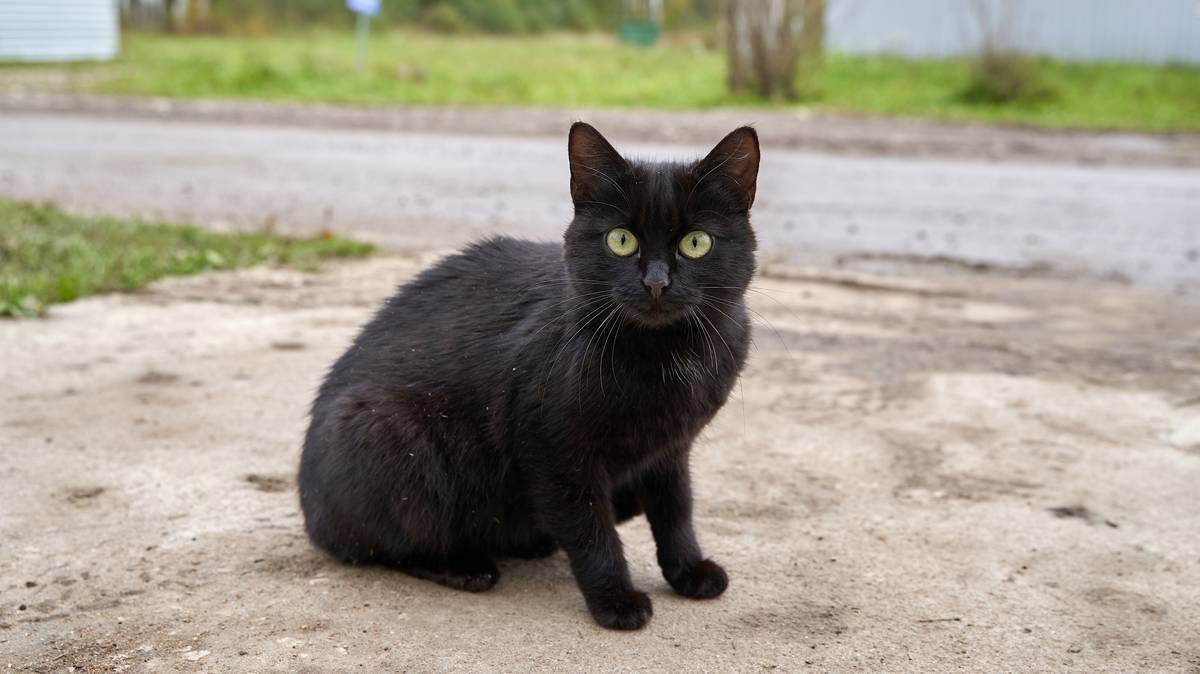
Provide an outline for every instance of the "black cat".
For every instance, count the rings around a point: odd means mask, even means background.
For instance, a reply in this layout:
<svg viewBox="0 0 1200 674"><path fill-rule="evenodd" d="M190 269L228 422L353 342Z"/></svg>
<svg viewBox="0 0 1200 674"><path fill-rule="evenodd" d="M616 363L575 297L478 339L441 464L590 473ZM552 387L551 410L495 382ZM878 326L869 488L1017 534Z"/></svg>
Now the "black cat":
<svg viewBox="0 0 1200 674"><path fill-rule="evenodd" d="M689 463L690 444L725 402L746 360L751 334L743 297L755 269L756 240L747 216L755 195L760 146L752 128L734 130L705 158L689 165L624 160L593 126L576 122L569 133L570 187L576 213L561 246L498 237L475 244L421 274L389 299L330 371L314 403L299 472L300 497L310 539L344 562L387 564L417 576L469 591L489 590L499 578L494 556L541 557L562 546L593 618L606 628L639 629L652 615L651 601L631 581L615 524L644 511L650 522L663 575L677 593L694 598L717 597L729 583L722 567L703 557L693 529Z"/></svg>

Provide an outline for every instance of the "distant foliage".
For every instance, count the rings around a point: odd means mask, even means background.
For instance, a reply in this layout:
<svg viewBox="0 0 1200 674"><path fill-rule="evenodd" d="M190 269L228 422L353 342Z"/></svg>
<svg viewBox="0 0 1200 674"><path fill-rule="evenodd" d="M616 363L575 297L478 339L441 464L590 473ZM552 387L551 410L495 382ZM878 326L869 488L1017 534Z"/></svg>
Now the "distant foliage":
<svg viewBox="0 0 1200 674"><path fill-rule="evenodd" d="M452 4L457 5L472 26L486 32L500 34L516 34L529 32L532 26L544 25L545 16L539 16L538 10L545 9L533 7L522 8L516 0L455 0Z"/></svg>
<svg viewBox="0 0 1200 674"><path fill-rule="evenodd" d="M425 10L422 21L423 26L434 32L447 35L462 33L468 30L469 25L466 19L458 9L449 3L439 3Z"/></svg>
<svg viewBox="0 0 1200 674"><path fill-rule="evenodd" d="M564 30L575 31L612 30L629 14L624 0L384 0L376 25L417 25L442 33L477 32L497 34L525 34ZM128 24L160 28L168 32L254 35L306 26L349 26L354 19L341 0L121 0L123 18ZM718 0L664 0L659 20L666 29L694 29L713 24L716 17Z"/></svg>
<svg viewBox="0 0 1200 674"><path fill-rule="evenodd" d="M1024 4L1017 2L998 4L984 0L974 0L969 7L978 43L977 51L970 63L970 77L962 95L966 101L987 104L998 104L1044 100L1052 96L1052 91L1042 79L1039 61L1018 47L1018 35L1028 30L1030 18L1024 10Z"/></svg>
<svg viewBox="0 0 1200 674"><path fill-rule="evenodd" d="M1023 101L1028 102L1049 99L1053 93L1041 76L1038 61L1034 57L1015 51L985 51L973 58L968 84L962 95L967 101L989 104L998 104Z"/></svg>
<svg viewBox="0 0 1200 674"><path fill-rule="evenodd" d="M751 91L763 98L794 100L813 88L811 84L820 68L824 45L825 0L729 0L726 9L726 20L729 88L734 93Z"/></svg>

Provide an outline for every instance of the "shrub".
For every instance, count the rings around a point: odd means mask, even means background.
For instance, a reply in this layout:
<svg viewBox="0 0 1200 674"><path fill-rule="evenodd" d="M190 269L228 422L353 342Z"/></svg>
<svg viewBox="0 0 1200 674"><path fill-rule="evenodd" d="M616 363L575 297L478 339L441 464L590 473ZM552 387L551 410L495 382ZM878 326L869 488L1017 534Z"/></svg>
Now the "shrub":
<svg viewBox="0 0 1200 674"><path fill-rule="evenodd" d="M269 60L265 55L255 51L250 51L243 55L243 59L232 74L232 86L239 92L251 94L267 90L286 88L289 81L288 75Z"/></svg>
<svg viewBox="0 0 1200 674"><path fill-rule="evenodd" d="M1000 4L983 0L974 0L967 8L974 19L974 37L978 42L977 52L970 65L970 76L962 97L969 101L991 104L1038 100L1048 97L1050 92L1040 78L1038 60L1019 49L1019 36L1029 30L1032 16L1025 13L1023 5L1015 3Z"/></svg>
<svg viewBox="0 0 1200 674"><path fill-rule="evenodd" d="M463 13L472 24L485 32L503 34L517 34L525 32L527 28L525 18L516 3L512 0L459 0Z"/></svg>
<svg viewBox="0 0 1200 674"><path fill-rule="evenodd" d="M447 3L440 3L430 7L423 16L423 24L432 31L443 34L458 34L466 31L468 27L467 21L459 10Z"/></svg>
<svg viewBox="0 0 1200 674"><path fill-rule="evenodd" d="M998 104L1023 101L1027 102L1041 100L1051 97L1052 91L1041 79L1038 60L1028 55L1014 50L983 50L971 63L970 76L963 94L966 100L979 103Z"/></svg>
<svg viewBox="0 0 1200 674"><path fill-rule="evenodd" d="M564 9L564 19L566 27L571 30L585 32L595 30L598 22L596 14L592 7L581 2L568 2Z"/></svg>

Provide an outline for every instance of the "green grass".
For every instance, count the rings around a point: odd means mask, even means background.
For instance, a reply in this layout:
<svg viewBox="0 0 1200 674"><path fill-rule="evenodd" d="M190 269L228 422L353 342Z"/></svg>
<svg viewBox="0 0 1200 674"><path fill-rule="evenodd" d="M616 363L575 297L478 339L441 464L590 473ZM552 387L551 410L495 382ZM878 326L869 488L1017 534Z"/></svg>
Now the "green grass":
<svg viewBox="0 0 1200 674"><path fill-rule="evenodd" d="M364 256L373 250L370 245L330 236L300 239L261 233L215 233L194 227L72 215L52 206L0 199L0 316L36 316L50 303L68 302L91 294L114 291L133 291L161 277L264 264L293 266L302 269L315 269L322 259Z"/></svg>
<svg viewBox="0 0 1200 674"><path fill-rule="evenodd" d="M184 97L245 98L374 104L529 105L559 106L582 105L685 108L706 107L724 103L721 57L716 53L677 47L647 50L622 46L610 40L561 35L534 37L443 37L425 34L396 32L372 37L369 65L363 73L356 71L354 38L331 33L263 38L190 37L181 39L139 34L127 39L116 78L103 85L103 92ZM410 77L419 68L424 78Z"/></svg>
<svg viewBox="0 0 1200 674"><path fill-rule="evenodd" d="M442 36L398 31L374 34L368 67L360 74L354 67L354 41L350 35L327 32L254 38L128 34L117 65L75 66L77 73L113 73L112 77L77 77L78 85L101 93L198 98L256 99L367 104L514 105L692 109L722 106L787 106L726 93L724 55L692 43L664 44L650 50L621 45L606 37L562 35L526 37ZM1200 68L1143 66L1126 64L1068 64L1041 60L1038 70L1047 95L1032 101L998 104L968 100L970 69L964 61L911 61L889 57L855 57L831 54L815 82L800 85L809 95L800 105L821 111L1068 128L1141 130L1155 132L1200 131Z"/></svg>
<svg viewBox="0 0 1200 674"><path fill-rule="evenodd" d="M1038 61L1038 73L1047 95L1036 100L997 104L973 101L967 96L971 67L963 61L910 61L889 57L835 57L830 59L819 86L826 93L817 106L847 112L889 116L925 117L942 120L984 122L1062 128L1164 132L1200 131L1200 68L1147 66L1128 64L1071 64L1047 60Z"/></svg>

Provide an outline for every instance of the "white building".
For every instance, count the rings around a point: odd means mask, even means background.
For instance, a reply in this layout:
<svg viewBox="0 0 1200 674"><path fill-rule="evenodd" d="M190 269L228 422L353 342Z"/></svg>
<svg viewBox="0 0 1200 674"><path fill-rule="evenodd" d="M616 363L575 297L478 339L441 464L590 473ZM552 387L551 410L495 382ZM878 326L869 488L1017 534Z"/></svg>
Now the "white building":
<svg viewBox="0 0 1200 674"><path fill-rule="evenodd" d="M826 33L827 45L831 50L846 53L886 53L918 58L941 58L972 54L986 34L1011 48L1068 61L1121 61L1160 64L1181 63L1200 64L1200 0L827 0Z"/></svg>
<svg viewBox="0 0 1200 674"><path fill-rule="evenodd" d="M117 55L119 44L119 29L117 0L0 0L0 61L72 61L108 59Z"/></svg>

